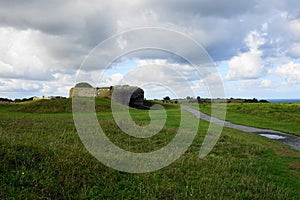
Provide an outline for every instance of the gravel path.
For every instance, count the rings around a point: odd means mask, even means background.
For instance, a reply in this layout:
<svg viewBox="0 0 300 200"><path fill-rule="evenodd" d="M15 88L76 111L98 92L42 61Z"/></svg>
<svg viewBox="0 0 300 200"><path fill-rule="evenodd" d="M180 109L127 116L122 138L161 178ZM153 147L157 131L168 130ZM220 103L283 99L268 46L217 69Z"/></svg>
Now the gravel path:
<svg viewBox="0 0 300 200"><path fill-rule="evenodd" d="M300 137L289 134L282 132L268 129L264 129L258 128L242 125L235 124L222 120L212 117L197 110L191 108L187 106L181 106L181 109L185 110L193 114L198 118L207 121L211 123L230 128L236 129L242 131L261 135L277 141L279 141L283 143L288 145L293 148L300 151Z"/></svg>

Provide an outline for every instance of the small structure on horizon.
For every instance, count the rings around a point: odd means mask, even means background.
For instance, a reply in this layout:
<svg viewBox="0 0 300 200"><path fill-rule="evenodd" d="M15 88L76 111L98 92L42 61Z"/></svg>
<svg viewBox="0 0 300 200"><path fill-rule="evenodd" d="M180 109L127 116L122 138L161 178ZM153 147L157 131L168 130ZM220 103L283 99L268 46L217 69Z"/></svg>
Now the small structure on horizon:
<svg viewBox="0 0 300 200"><path fill-rule="evenodd" d="M86 97L100 97L109 98L115 100L115 101L125 105L129 105L131 107L139 108L143 109L145 108L143 104L144 100L144 90L136 86L122 85L113 86L107 87L99 87L93 88L90 84L86 83L78 83L76 86L71 88L69 92L69 97L71 98L75 96Z"/></svg>

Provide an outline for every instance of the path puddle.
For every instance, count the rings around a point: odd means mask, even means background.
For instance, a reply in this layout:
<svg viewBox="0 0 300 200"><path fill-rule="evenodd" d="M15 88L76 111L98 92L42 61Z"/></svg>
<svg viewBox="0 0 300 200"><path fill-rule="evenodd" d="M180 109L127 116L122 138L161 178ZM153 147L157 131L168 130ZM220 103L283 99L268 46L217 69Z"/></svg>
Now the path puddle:
<svg viewBox="0 0 300 200"><path fill-rule="evenodd" d="M278 135L272 134L258 134L265 137L266 137L270 139L272 139L276 140L285 139L286 137Z"/></svg>
<svg viewBox="0 0 300 200"><path fill-rule="evenodd" d="M300 152L300 137L295 135L289 134L274 130L264 129L258 128L242 125L235 124L215 118L214 118L199 111L191 108L187 106L182 106L181 108L193 114L198 118L218 125L235 129L260 135L264 137L266 137L270 139L279 141L280 142L288 145L294 149L299 150Z"/></svg>
<svg viewBox="0 0 300 200"><path fill-rule="evenodd" d="M255 133L261 136L266 137L273 140L276 140L282 143L286 144L295 149L300 151L300 137L298 136L293 135L284 133L278 133L278 131L267 130L269 131L267 132L265 132Z"/></svg>

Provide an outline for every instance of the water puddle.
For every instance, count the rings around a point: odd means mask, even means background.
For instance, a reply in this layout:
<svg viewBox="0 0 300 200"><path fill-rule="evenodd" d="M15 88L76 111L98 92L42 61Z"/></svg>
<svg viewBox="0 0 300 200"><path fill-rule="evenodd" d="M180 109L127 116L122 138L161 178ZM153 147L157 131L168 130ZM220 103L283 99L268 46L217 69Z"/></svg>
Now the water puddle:
<svg viewBox="0 0 300 200"><path fill-rule="evenodd" d="M300 137L294 135L272 130L252 127L241 125L233 124L229 122L216 119L216 120L205 114L197 110L192 109L186 106L185 107L183 106L182 108L195 115L196 117L209 122L212 123L223 126L235 129L242 131L260 135L261 136L268 138L272 140L276 140L287 145L288 145L294 149L299 150L300 152Z"/></svg>
<svg viewBox="0 0 300 200"><path fill-rule="evenodd" d="M286 139L286 137L278 135L272 134L258 134L265 137L266 137L270 139L278 140L282 139Z"/></svg>

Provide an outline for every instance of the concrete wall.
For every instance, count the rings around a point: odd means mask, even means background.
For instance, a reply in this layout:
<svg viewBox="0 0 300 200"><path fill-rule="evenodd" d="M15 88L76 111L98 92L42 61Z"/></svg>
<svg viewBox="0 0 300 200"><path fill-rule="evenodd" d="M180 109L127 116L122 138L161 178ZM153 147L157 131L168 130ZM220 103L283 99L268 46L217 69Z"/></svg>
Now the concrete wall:
<svg viewBox="0 0 300 200"><path fill-rule="evenodd" d="M97 97L106 97L111 98L111 91L112 87L104 87L100 88L96 88L97 92Z"/></svg>
<svg viewBox="0 0 300 200"><path fill-rule="evenodd" d="M95 97L96 95L96 89L94 88L79 88L75 87L77 88L71 88L69 94L70 98L75 97L73 96L88 97Z"/></svg>
<svg viewBox="0 0 300 200"><path fill-rule="evenodd" d="M106 97L114 99L116 101L125 105L129 105L133 107L135 106L139 106L143 105L144 97L144 93L143 89L139 88L140 87L125 85L121 85L123 86L100 87L96 88L90 87L74 87L70 89L69 93L69 97L71 98L75 96L88 97Z"/></svg>

